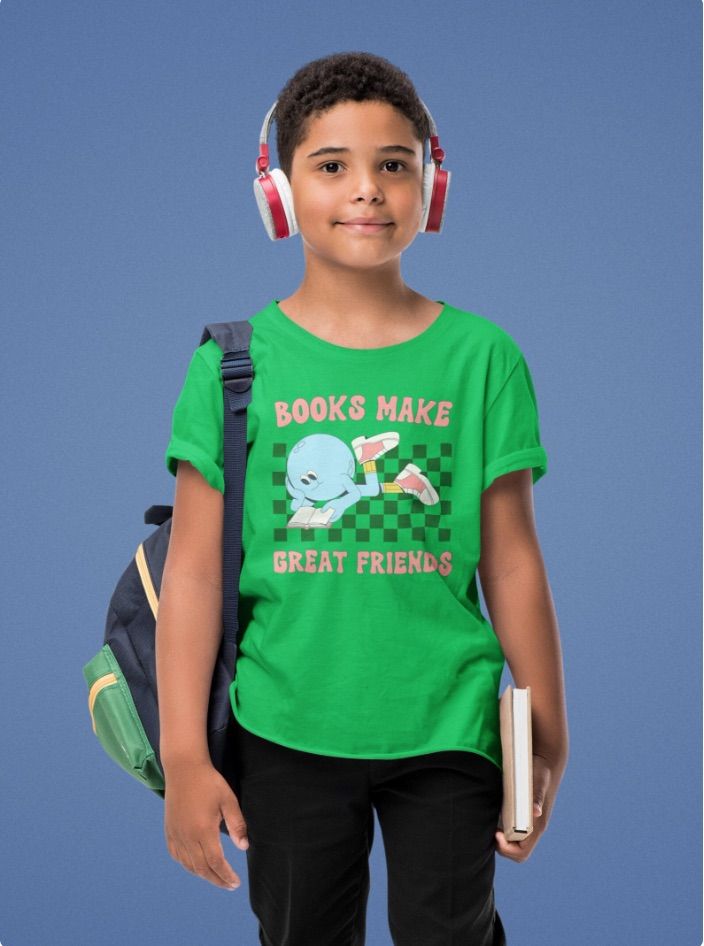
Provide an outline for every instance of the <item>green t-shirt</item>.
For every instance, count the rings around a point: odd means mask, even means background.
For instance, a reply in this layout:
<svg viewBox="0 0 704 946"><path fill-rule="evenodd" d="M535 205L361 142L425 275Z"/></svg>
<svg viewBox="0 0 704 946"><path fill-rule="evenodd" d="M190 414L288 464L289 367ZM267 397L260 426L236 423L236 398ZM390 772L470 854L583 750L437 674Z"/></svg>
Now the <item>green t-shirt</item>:
<svg viewBox="0 0 704 946"><path fill-rule="evenodd" d="M294 749L340 757L395 758L445 750L472 750L502 767L498 695L505 657L495 632L481 611L475 574L480 554L480 494L499 474L530 467L534 484L547 470L547 455L540 441L536 396L527 364L513 337L490 320L444 303L438 318L414 339L370 350L342 347L315 336L286 316L275 299L250 318L254 377L247 417L248 458L245 483L239 613L242 635L230 697L238 723L259 736ZM211 338L195 350L173 413L172 435L166 451L167 468L175 476L178 458L190 461L213 487L224 492L221 349Z"/></svg>

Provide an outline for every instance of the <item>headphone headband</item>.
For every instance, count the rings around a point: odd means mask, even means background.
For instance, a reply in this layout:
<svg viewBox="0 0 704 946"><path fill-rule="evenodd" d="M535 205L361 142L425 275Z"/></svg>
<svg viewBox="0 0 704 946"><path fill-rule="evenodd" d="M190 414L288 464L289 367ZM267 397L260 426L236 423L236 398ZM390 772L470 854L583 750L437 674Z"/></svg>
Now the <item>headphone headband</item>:
<svg viewBox="0 0 704 946"><path fill-rule="evenodd" d="M265 173L269 165L268 140L270 131L270 127L275 118L275 110L278 103L278 98L268 110L262 124L259 138L260 154L257 163L257 170L260 175ZM430 155L439 167L445 157L443 149L439 147L439 140L436 125L430 111L423 100L418 98L428 118L430 129ZM262 164L262 158L266 159L266 164Z"/></svg>

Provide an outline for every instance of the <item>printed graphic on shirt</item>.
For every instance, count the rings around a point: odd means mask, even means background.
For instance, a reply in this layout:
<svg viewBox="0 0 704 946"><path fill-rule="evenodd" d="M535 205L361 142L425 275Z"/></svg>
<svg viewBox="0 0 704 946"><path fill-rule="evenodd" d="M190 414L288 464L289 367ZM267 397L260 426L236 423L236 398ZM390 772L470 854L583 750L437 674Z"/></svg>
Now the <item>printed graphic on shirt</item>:
<svg viewBox="0 0 704 946"><path fill-rule="evenodd" d="M452 442L418 443L419 426L449 426L452 402L377 395L375 417L367 416L366 397L357 394L274 401L277 427L339 421L341 434L311 433L289 443L274 443L274 539L279 548L274 551L274 571L344 571L345 567L373 574L427 572L437 570L446 575L451 568L451 551L436 554L438 544L450 542ZM325 546L341 544L360 544L356 554L349 557L346 549L328 551ZM370 427L372 419L390 424L379 432ZM301 541L311 547L301 551ZM280 548L282 544L295 546L287 550ZM408 542L405 549L397 543Z"/></svg>
<svg viewBox="0 0 704 946"><path fill-rule="evenodd" d="M350 446L337 437L326 434L314 434L303 438L296 443L288 455L286 485L292 498L291 505L294 514L288 523L288 527L325 528L340 518L347 509L355 505L362 496L376 496L383 492L414 494L425 506L439 503L439 497L431 482L416 464L408 463L393 480L380 483L375 461L399 445L399 432L389 431L368 437L360 436L353 439ZM365 479L364 483L355 483L356 464L361 465ZM327 501L322 508L316 508L313 504L318 500Z"/></svg>
<svg viewBox="0 0 704 946"><path fill-rule="evenodd" d="M425 548L426 542L434 547L450 541L451 500L442 494L449 495L452 482L452 442L443 442L431 449L424 443L411 444L407 452L400 452L403 442L396 432L356 437L349 446L339 438L324 433L305 436L291 448L285 443L273 443L273 454L282 467L272 475L275 494L273 501L274 533L274 571L342 571L350 567L359 573L406 573L438 571L446 575L451 569L451 551L436 556ZM347 551L329 552L325 547L338 544L345 538L361 544L356 556L347 564ZM281 547L289 543L300 547L301 540L315 546L306 552ZM380 550L393 545L393 550Z"/></svg>

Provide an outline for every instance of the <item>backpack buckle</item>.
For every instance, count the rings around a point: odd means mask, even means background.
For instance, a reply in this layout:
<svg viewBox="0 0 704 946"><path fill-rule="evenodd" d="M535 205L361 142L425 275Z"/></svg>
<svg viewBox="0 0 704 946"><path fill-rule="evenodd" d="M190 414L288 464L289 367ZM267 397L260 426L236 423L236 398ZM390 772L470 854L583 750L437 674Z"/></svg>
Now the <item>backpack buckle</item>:
<svg viewBox="0 0 704 946"><path fill-rule="evenodd" d="M253 379L253 366L248 350L241 350L233 352L228 352L223 355L221 362L221 372L224 384L228 390L237 393L243 393L251 387Z"/></svg>

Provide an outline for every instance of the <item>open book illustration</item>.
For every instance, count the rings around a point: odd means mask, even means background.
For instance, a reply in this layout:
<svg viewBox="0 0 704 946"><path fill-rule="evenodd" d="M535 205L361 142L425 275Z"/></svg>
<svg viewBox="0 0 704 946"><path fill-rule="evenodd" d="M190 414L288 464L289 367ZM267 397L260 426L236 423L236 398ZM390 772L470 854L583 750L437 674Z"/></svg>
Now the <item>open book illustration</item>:
<svg viewBox="0 0 704 946"><path fill-rule="evenodd" d="M301 506L288 521L287 527L313 528L324 527L329 527L330 520L334 512L332 507L324 511L318 508L310 506Z"/></svg>

